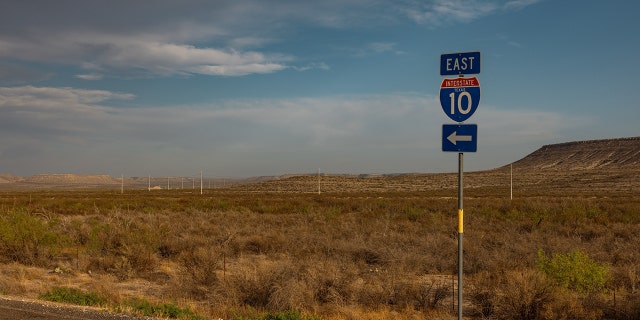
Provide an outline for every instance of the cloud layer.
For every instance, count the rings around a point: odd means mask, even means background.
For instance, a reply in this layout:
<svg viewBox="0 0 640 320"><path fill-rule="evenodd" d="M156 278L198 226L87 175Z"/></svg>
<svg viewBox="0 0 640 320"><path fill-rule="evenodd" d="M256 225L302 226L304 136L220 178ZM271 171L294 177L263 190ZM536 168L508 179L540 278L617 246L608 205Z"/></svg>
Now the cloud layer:
<svg viewBox="0 0 640 320"><path fill-rule="evenodd" d="M491 0L487 1L347 0L306 1L288 0L185 0L127 1L123 0L45 1L8 1L0 4L0 85L0 162L5 163L3 171L19 174L43 172L94 172L96 168L109 168L111 174L146 175L153 171L173 175L209 167L224 175L235 176L313 171L319 166L330 172L446 171L451 161L440 150L441 124L447 121L435 96L413 93L375 93L342 94L331 93L337 86L362 81L358 76L364 68L385 62L377 57L412 57L412 52L405 52L401 41L377 36L378 31L405 25L432 28L468 23L490 15L523 8L538 0ZM536 144L558 133L566 117L560 113L512 111L504 113L484 104L476 119L482 122L483 149L494 162L498 147ZM282 80L280 73L289 76L280 86L308 79L299 73L319 69L332 71L314 78L310 86L323 87L324 91L307 90L293 98L293 94L269 94L266 82ZM345 35L345 40L315 56L313 52L318 39L331 39L336 35ZM210 88L233 91L227 100L208 99ZM243 96L245 91L258 88L264 96L292 97L252 99ZM168 90L178 98L155 106L167 93L153 90ZM201 87L188 93L180 91L192 85ZM190 93L200 94L198 103L191 101ZM248 77L252 75L276 73L270 77ZM333 69L332 62L347 71ZM341 87L337 92L351 92ZM179 82L188 78L194 82Z"/></svg>
<svg viewBox="0 0 640 320"><path fill-rule="evenodd" d="M107 75L132 75L148 77L197 74L216 76L237 76L278 72L290 68L301 70L310 68L296 64L296 57L284 52L268 52L263 50L266 45L295 32L294 24L327 28L367 28L377 24L393 24L409 19L416 23L436 26L459 22L468 22L502 10L514 10L535 3L535 0L485 1L452 1L446 0L424 1L406 0L396 1L362 0L294 1L289 0L269 1L248 0L242 1L205 1L199 0L175 1L161 0L152 2L115 0L109 1L86 0L82 1L57 1L13 2L0 5L0 58L22 61L64 63L84 69L76 77L86 80L101 80ZM392 43L373 43L369 49L380 52L394 49ZM324 65L323 61L316 61L312 64Z"/></svg>
<svg viewBox="0 0 640 320"><path fill-rule="evenodd" d="M109 160L111 167L119 163L133 174L145 175L144 169L155 165L165 172L173 170L179 172L186 169L164 163L163 157L169 153L174 162L179 155L191 155L180 162L187 166L201 166L215 156L215 165L221 172L233 166L236 171L227 175L243 175L293 172L316 166L361 172L388 170L398 171L436 171L447 170L448 163L440 152L441 124L447 122L436 97L413 94L338 96L317 98L263 99L238 99L206 104L161 107L123 108L110 106L110 101L136 99L132 94L93 90L23 86L12 88L0 88L0 110L4 116L0 120L0 159L11 172L24 172L24 165L46 168L51 159L61 159L58 171L77 172L89 163L98 164ZM545 141L566 129L567 116L557 113L533 111L500 111L484 105L477 117L482 135L481 148L488 153L507 148L529 148L530 143ZM589 120L574 121L578 126ZM494 161L495 154L487 154ZM476 165L489 165L487 161ZM396 163L389 164L390 157Z"/></svg>

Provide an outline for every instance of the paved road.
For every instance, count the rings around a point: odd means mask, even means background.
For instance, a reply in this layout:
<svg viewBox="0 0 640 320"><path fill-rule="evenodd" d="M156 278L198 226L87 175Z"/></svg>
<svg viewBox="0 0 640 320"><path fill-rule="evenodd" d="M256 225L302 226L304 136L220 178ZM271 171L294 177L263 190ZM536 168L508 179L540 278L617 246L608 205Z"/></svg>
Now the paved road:
<svg viewBox="0 0 640 320"><path fill-rule="evenodd" d="M87 320L127 320L150 319L148 318L141 318L123 314L116 314L98 310L93 308L88 308L69 306L53 303L36 301L24 299L16 299L4 297L0 297L0 320Z"/></svg>

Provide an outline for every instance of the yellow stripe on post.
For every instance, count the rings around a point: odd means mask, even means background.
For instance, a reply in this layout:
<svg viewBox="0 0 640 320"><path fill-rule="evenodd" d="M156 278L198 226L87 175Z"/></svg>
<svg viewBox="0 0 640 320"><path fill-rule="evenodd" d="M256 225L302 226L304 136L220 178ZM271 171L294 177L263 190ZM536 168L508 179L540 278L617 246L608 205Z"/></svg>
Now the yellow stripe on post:
<svg viewBox="0 0 640 320"><path fill-rule="evenodd" d="M462 234L463 232L463 219L464 221L463 215L464 217L463 209L458 209L458 233Z"/></svg>

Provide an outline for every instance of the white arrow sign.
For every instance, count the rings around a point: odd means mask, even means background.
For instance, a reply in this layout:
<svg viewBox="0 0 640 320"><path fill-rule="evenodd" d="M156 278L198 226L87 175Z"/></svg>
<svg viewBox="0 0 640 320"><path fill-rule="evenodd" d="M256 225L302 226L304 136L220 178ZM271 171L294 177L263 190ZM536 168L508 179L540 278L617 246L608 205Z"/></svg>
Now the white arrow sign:
<svg viewBox="0 0 640 320"><path fill-rule="evenodd" d="M446 152L477 152L477 124L444 124L442 128L443 129L442 136L442 150Z"/></svg>
<svg viewBox="0 0 640 320"><path fill-rule="evenodd" d="M454 132L450 134L447 138L449 141L455 145L456 145L458 141L472 141L473 137L474 136L468 135L459 135L455 134L457 133L455 130Z"/></svg>

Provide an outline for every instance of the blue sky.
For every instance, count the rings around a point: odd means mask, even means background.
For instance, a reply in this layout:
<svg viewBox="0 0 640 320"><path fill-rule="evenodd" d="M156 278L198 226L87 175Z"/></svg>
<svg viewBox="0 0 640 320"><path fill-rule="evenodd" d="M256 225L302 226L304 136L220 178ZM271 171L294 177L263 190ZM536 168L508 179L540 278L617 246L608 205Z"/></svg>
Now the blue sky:
<svg viewBox="0 0 640 320"><path fill-rule="evenodd" d="M109 174L115 176L185 176L238 177L310 172L350 173L449 172L457 171L457 154L441 152L442 124L453 122L444 113L439 101L439 60L442 53L477 51L482 52L482 73L478 75L482 94L478 109L467 122L478 124L478 152L465 154L466 171L496 168L517 160L545 144L640 135L640 90L634 87L640 70L639 1L550 0L424 1L342 0L308 1L291 0L81 1L7 1L0 2L0 172L22 175L45 173Z"/></svg>

